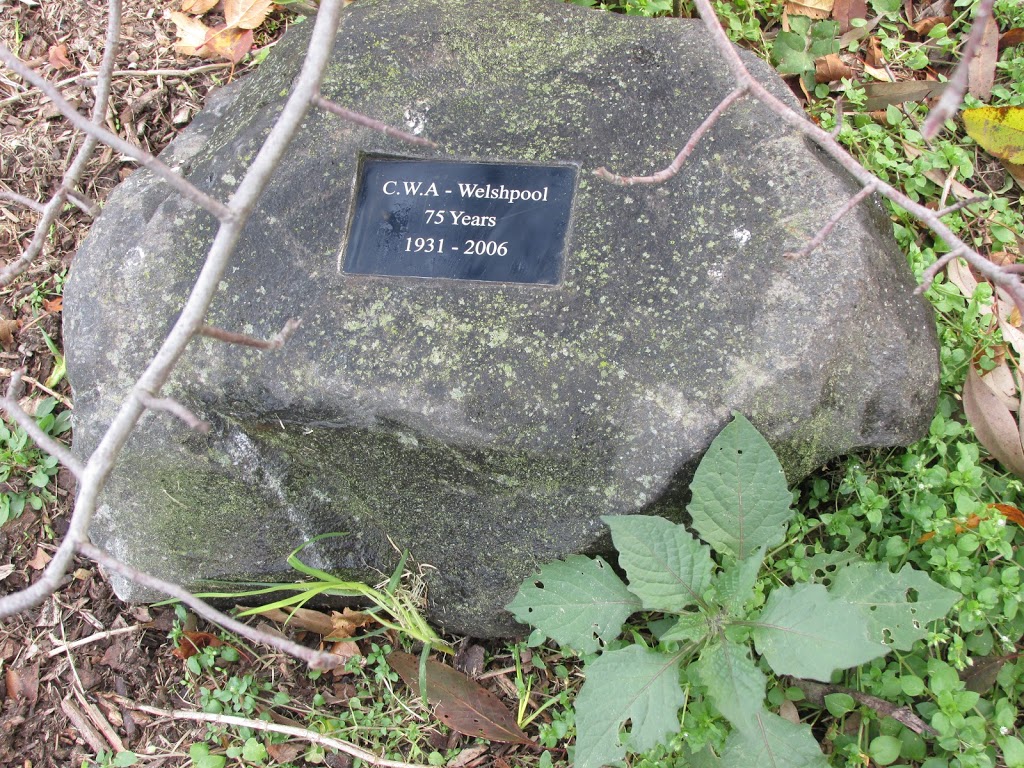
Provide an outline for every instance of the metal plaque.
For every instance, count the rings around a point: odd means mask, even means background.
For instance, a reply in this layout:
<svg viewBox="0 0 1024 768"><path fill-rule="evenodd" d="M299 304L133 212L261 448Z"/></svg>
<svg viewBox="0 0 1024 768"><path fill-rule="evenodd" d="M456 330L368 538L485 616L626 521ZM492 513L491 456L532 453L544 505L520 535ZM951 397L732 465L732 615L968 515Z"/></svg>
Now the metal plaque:
<svg viewBox="0 0 1024 768"><path fill-rule="evenodd" d="M360 163L343 265L344 273L503 282L554 284L559 281L577 171L575 167L401 159L367 156Z"/></svg>

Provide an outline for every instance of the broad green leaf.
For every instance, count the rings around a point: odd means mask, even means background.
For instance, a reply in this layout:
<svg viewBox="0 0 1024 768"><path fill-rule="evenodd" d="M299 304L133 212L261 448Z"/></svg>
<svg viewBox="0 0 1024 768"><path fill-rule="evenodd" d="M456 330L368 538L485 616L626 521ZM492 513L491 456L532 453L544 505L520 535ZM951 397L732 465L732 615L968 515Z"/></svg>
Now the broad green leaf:
<svg viewBox="0 0 1024 768"><path fill-rule="evenodd" d="M596 768L622 759L627 749L636 752L647 751L679 731L678 711L686 699L679 682L679 654L669 655L632 645L623 649L607 652L585 668L587 678L575 701L577 738L574 764L576 768ZM630 734L620 737L620 728L628 719L631 723Z"/></svg>
<svg viewBox="0 0 1024 768"><path fill-rule="evenodd" d="M709 629L708 619L702 614L695 612L685 612L678 616L678 621L658 638L660 642L696 642L708 635Z"/></svg>
<svg viewBox="0 0 1024 768"><path fill-rule="evenodd" d="M794 513L791 507L792 495L788 489L782 467L770 446L745 417L737 413L733 421L715 438L699 466L691 485L692 499L688 507L695 528L703 539L719 552L744 560L763 546L772 546L781 543L785 534L785 526Z"/></svg>
<svg viewBox="0 0 1024 768"><path fill-rule="evenodd" d="M867 624L860 610L852 604L829 595L823 586L814 584L802 584L791 587L777 587L772 591L759 618L753 622L753 635L756 647L777 674L788 674L828 682L833 671L856 666L886 654L889 648L881 642L870 639Z"/></svg>
<svg viewBox="0 0 1024 768"><path fill-rule="evenodd" d="M619 554L619 564L626 571L629 581L628 589L639 597L644 609L674 612L680 612L700 601L702 593L710 586L713 567L710 549L692 536L683 526L674 524L664 518L652 516L607 516L602 518L611 530L612 540Z"/></svg>
<svg viewBox="0 0 1024 768"><path fill-rule="evenodd" d="M1024 107L1012 107L982 107L963 111L962 115L967 133L980 145L994 156L1015 164L1024 163Z"/></svg>
<svg viewBox="0 0 1024 768"><path fill-rule="evenodd" d="M697 662L696 670L700 679L707 688L708 698L736 729L750 727L759 712L764 712L763 702L766 694L766 677L757 667L750 657L749 650L746 646L727 641L713 643L705 648Z"/></svg>
<svg viewBox="0 0 1024 768"><path fill-rule="evenodd" d="M828 763L808 726L795 724L776 715L763 711L757 715L748 728L732 730L726 741L721 760L722 768L828 768Z"/></svg>
<svg viewBox="0 0 1024 768"><path fill-rule="evenodd" d="M753 597L756 580L765 556L766 547L762 546L753 554L744 560L727 564L723 570L718 573L714 581L715 593L715 600L727 611L730 616L737 617L743 615L743 609L746 603Z"/></svg>
<svg viewBox="0 0 1024 768"><path fill-rule="evenodd" d="M584 654L594 653L619 634L625 618L642 608L639 599L630 592L605 561L599 557L593 559L579 555L545 565L537 575L526 580L507 609L520 621L532 625L560 644Z"/></svg>
<svg viewBox="0 0 1024 768"><path fill-rule="evenodd" d="M859 607L868 625L871 638L898 650L909 651L914 643L927 635L927 624L943 618L962 595L936 583L926 574L907 564L897 573L892 573L885 564L861 562L841 569L836 572L829 594Z"/></svg>

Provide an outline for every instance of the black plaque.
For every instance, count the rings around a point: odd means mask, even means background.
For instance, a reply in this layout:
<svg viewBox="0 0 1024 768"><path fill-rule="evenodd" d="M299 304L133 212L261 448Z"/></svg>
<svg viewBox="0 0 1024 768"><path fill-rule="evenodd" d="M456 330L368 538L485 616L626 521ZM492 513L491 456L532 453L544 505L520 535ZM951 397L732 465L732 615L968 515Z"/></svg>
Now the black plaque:
<svg viewBox="0 0 1024 768"><path fill-rule="evenodd" d="M504 282L555 284L560 280L563 252L577 173L576 167L402 159L368 156L360 162L343 268L345 273Z"/></svg>

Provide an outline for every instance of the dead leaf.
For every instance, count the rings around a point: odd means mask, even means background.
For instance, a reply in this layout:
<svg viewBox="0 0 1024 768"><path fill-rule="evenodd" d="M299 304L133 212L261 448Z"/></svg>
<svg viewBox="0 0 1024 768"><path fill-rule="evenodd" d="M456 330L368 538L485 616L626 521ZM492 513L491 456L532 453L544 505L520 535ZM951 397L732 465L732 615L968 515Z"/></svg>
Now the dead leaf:
<svg viewBox="0 0 1024 768"><path fill-rule="evenodd" d="M253 48L253 31L248 29L244 30L224 25L211 30L211 33L202 49L203 55L207 55L226 59L235 65Z"/></svg>
<svg viewBox="0 0 1024 768"><path fill-rule="evenodd" d="M249 30L257 29L262 23L273 6L272 0L224 0L224 11L226 26Z"/></svg>
<svg viewBox="0 0 1024 768"><path fill-rule="evenodd" d="M922 19L911 26L918 35L925 38L931 30L940 23L947 24L952 24L952 18L947 16L931 17Z"/></svg>
<svg viewBox="0 0 1024 768"><path fill-rule="evenodd" d="M970 364L963 390L963 402L966 415L982 445L1009 470L1020 477L1024 477L1024 448L1021 443L1021 437L1017 421L994 393L984 384L972 365Z"/></svg>
<svg viewBox="0 0 1024 768"><path fill-rule="evenodd" d="M172 655L182 660L186 660L207 647L217 647L223 645L223 642L217 637L211 633L187 631L182 633L177 647L172 651Z"/></svg>
<svg viewBox="0 0 1024 768"><path fill-rule="evenodd" d="M1005 160L1001 160L1002 163L1005 169L1016 182L1024 189L1024 164L1015 164Z"/></svg>
<svg viewBox="0 0 1024 768"><path fill-rule="evenodd" d="M57 313L62 311L63 296L58 296L52 299L47 299L42 302L42 306L45 311Z"/></svg>
<svg viewBox="0 0 1024 768"><path fill-rule="evenodd" d="M877 37L871 35L868 39L865 49L865 64L872 67L881 68L884 62L884 56L882 51L880 42ZM887 77L886 79L892 79Z"/></svg>
<svg viewBox="0 0 1024 768"><path fill-rule="evenodd" d="M446 768L463 768L475 762L489 751L490 745L478 745L463 749L459 754L446 763Z"/></svg>
<svg viewBox="0 0 1024 768"><path fill-rule="evenodd" d="M0 566L0 582L1 582L14 573L15 569L14 565L10 563Z"/></svg>
<svg viewBox="0 0 1024 768"><path fill-rule="evenodd" d="M1015 28L1009 30L1002 35L999 40L999 50L1001 51L1006 48L1024 44L1024 28Z"/></svg>
<svg viewBox="0 0 1024 768"><path fill-rule="evenodd" d="M845 78L852 78L854 74L852 69L843 62L837 54L829 54L815 60L815 79L817 83L828 83Z"/></svg>
<svg viewBox="0 0 1024 768"><path fill-rule="evenodd" d="M428 660L426 664L427 698L433 708L436 716L451 729L465 735L494 741L534 745L527 735L520 729L514 717L495 695L461 673L434 660ZM416 696L420 696L419 681L419 660L416 656L396 651L387 656L387 661Z"/></svg>
<svg viewBox="0 0 1024 768"><path fill-rule="evenodd" d="M787 14L806 16L815 19L826 19L831 15L835 0L786 0L785 5L785 10Z"/></svg>
<svg viewBox="0 0 1024 768"><path fill-rule="evenodd" d="M176 25L178 38L175 42L174 47L177 52L187 56L201 56L200 51L205 45L211 30L200 20L179 12L171 11L165 15Z"/></svg>
<svg viewBox="0 0 1024 768"><path fill-rule="evenodd" d="M38 701L39 670L41 665L37 661L35 664L18 668L8 667L5 674L5 680L8 699L18 704L25 704L31 707Z"/></svg>
<svg viewBox="0 0 1024 768"><path fill-rule="evenodd" d="M202 16L214 7L219 0L183 0L181 8L183 12L192 14L196 16Z"/></svg>
<svg viewBox="0 0 1024 768"><path fill-rule="evenodd" d="M67 49L65 44L51 45L48 52L48 60L50 65L56 69L75 69L74 65L67 57Z"/></svg>
<svg viewBox="0 0 1024 768"><path fill-rule="evenodd" d="M888 71L881 66L877 68L865 62L864 67L864 72L877 80L881 82L893 82L894 78Z"/></svg>
<svg viewBox="0 0 1024 768"><path fill-rule="evenodd" d="M1006 656L996 656L973 658L971 665L960 672L960 678L964 683L967 690L982 694L986 694L995 686L999 672L1005 663L1017 659L1021 654L1011 654Z"/></svg>
<svg viewBox="0 0 1024 768"><path fill-rule="evenodd" d="M356 642L349 640L344 640L333 643L330 648L330 653L339 656L347 662L349 660L353 658L363 658L363 655Z"/></svg>
<svg viewBox="0 0 1024 768"><path fill-rule="evenodd" d="M354 636L356 629L366 626L374 621L372 615L345 608L343 613L332 612L330 616L321 611L301 608L290 608L285 610L277 609L254 611L271 620L282 624L294 626L323 635L325 640L343 640Z"/></svg>
<svg viewBox="0 0 1024 768"><path fill-rule="evenodd" d="M839 23L839 30L840 34L847 32L851 29L850 21L853 19L866 19L867 9L867 5L866 0L834 0L832 12L832 18Z"/></svg>
<svg viewBox="0 0 1024 768"><path fill-rule="evenodd" d="M990 97L995 77L995 70L998 59L998 51L999 35L998 24L993 16L989 15L977 50L968 65L968 90L971 95L985 102Z"/></svg>
<svg viewBox="0 0 1024 768"><path fill-rule="evenodd" d="M21 324L20 321L0 318L0 341L5 351L13 351L16 345L16 341L14 337L14 332L20 329Z"/></svg>
<svg viewBox="0 0 1024 768"><path fill-rule="evenodd" d="M863 110L869 112L885 108L890 105L897 105L907 101L920 101L941 96L948 84L932 81L916 80L901 82L885 82L865 84L865 90L868 98Z"/></svg>
<svg viewBox="0 0 1024 768"><path fill-rule="evenodd" d="M783 718L789 721L795 725L800 725L800 717L796 705L791 701L787 699L780 704L778 714Z"/></svg>
<svg viewBox="0 0 1024 768"><path fill-rule="evenodd" d="M28 566L34 570L43 570L52 558L41 547L37 547L34 557L28 562Z"/></svg>
<svg viewBox="0 0 1024 768"><path fill-rule="evenodd" d="M1024 512L1014 506L997 503L989 505L989 508L994 508L1010 521L1015 523L1019 526L1024 527Z"/></svg>
<svg viewBox="0 0 1024 768"><path fill-rule="evenodd" d="M276 762L282 764L290 763L294 761L306 750L306 746L299 742L276 743L267 743L265 747L269 756Z"/></svg>

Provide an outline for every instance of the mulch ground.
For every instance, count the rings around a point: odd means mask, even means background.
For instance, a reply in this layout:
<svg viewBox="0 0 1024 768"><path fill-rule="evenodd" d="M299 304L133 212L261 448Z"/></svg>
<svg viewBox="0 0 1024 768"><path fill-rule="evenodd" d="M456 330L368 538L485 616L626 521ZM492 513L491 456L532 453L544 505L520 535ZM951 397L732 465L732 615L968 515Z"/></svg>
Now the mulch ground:
<svg viewBox="0 0 1024 768"><path fill-rule="evenodd" d="M181 660L171 656L168 636L174 611L127 605L118 601L95 566L82 560L61 590L40 607L0 623L0 766L78 766L101 750L159 754L146 765L182 765L194 726L140 714L126 706L132 700L160 707L178 706L173 686L181 677ZM230 65L181 58L173 49L174 26L161 18L166 4L127 0L106 127L151 152L158 152L190 121L211 88L235 75ZM82 134L70 128L46 97L0 67L0 264L14 260L31 239L39 214L2 196L8 191L45 204L82 141ZM55 366L43 332L61 347L60 302L30 301L33 293L55 293L92 221L89 216L70 206L51 232L41 257L21 279L0 291L0 386L6 388L11 369L25 368L27 398L54 394L71 403L66 378L50 393L41 388ZM102 56L107 20L107 6L97 0L0 0L0 41L57 85L68 99L85 111L92 109L94 74ZM40 573L60 539L73 496L73 481L63 472L56 485L57 502L38 511L29 510L0 529L0 595L23 588ZM110 148L98 150L78 189L97 204L136 167Z"/></svg>

